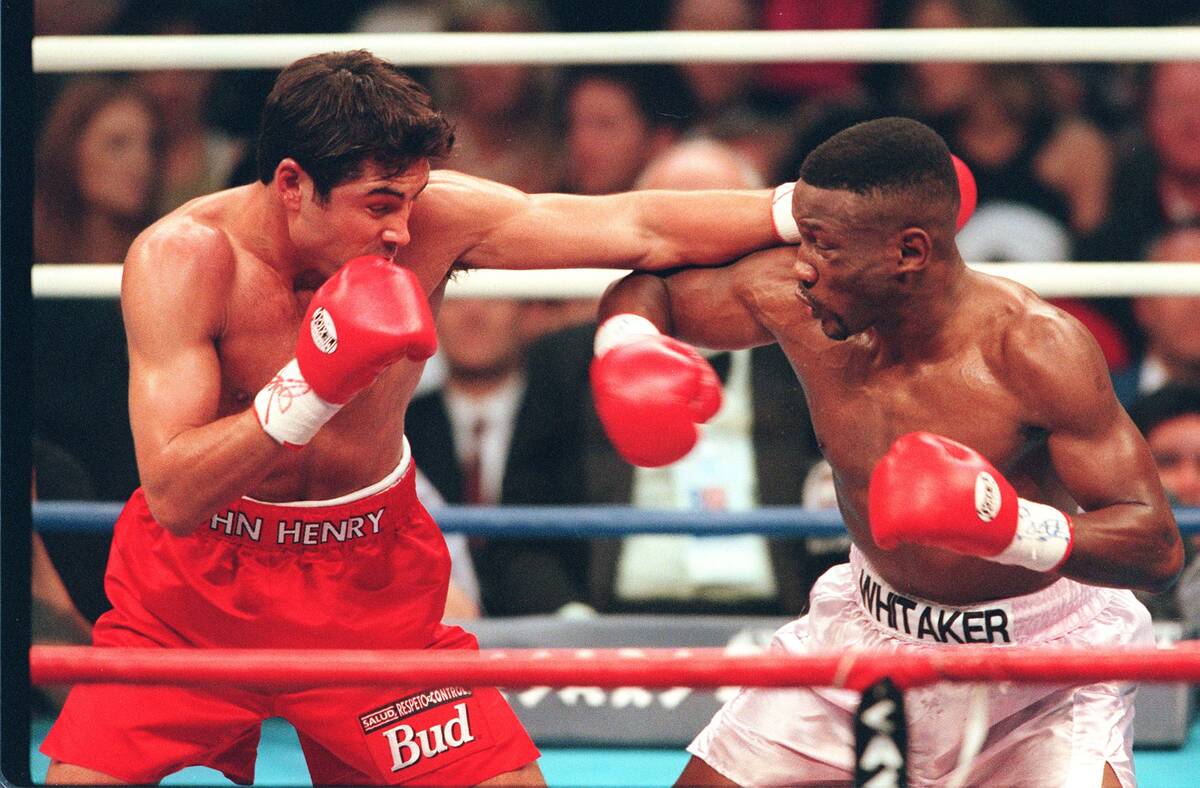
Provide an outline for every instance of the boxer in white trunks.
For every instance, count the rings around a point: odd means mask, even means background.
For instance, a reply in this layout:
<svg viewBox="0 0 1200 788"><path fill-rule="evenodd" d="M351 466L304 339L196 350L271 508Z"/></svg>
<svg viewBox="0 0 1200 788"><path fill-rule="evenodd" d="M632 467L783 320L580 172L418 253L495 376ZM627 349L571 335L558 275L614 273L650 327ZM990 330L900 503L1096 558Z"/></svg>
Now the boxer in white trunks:
<svg viewBox="0 0 1200 788"><path fill-rule="evenodd" d="M1181 569L1181 539L1146 445L1114 397L1101 353L1084 327L1022 286L967 269L954 246L958 192L950 154L939 135L913 120L889 118L858 125L831 137L804 160L790 203L798 246L757 253L722 268L632 274L611 287L602 304L592 376L597 409L614 443L631 462L660 466L685 454L720 400L718 378L687 343L730 349L779 342L805 389L821 448L833 469L839 505L855 544L849 564L830 569L813 588L809 614L777 631L771 649L788 655L866 647L902 653L955 645L1073 647L1151 643L1150 618L1127 588L1162 590ZM988 688L988 734L965 782L970 785L1134 785L1130 732L1134 686L1114 682L1072 687L999 684ZM729 702L688 748L693 755L678 782L688 785L781 785L846 783L854 777L853 715L858 693L838 689L746 690ZM909 780L912 785L943 785L958 761L967 709L966 688L940 686L908 693Z"/></svg>

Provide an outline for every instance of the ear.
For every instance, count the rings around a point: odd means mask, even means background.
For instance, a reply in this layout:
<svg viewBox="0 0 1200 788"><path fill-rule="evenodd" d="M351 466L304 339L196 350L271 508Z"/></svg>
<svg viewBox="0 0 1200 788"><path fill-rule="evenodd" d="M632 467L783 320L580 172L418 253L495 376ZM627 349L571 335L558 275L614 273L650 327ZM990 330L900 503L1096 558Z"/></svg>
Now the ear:
<svg viewBox="0 0 1200 788"><path fill-rule="evenodd" d="M285 207L291 210L299 210L307 188L311 190L311 181L302 167L293 159L289 157L281 160L276 168L272 184L277 191Z"/></svg>
<svg viewBox="0 0 1200 788"><path fill-rule="evenodd" d="M924 229L917 227L904 228L897 238L897 261L896 274L903 275L919 271L924 269L930 261L932 242L929 235Z"/></svg>

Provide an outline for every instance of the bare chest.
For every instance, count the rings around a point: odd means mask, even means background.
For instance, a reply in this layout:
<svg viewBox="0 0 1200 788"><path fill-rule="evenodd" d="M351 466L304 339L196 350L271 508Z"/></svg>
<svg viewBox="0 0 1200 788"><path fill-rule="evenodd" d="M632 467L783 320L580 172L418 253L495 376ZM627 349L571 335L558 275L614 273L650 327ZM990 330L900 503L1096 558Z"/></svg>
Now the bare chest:
<svg viewBox="0 0 1200 788"><path fill-rule="evenodd" d="M969 351L929 364L878 369L851 354L822 359L801 370L816 436L844 494L854 502L864 498L872 469L896 438L912 431L929 431L969 445L1002 468L1017 461L1028 449L1031 433L1019 398L994 375L978 352Z"/></svg>

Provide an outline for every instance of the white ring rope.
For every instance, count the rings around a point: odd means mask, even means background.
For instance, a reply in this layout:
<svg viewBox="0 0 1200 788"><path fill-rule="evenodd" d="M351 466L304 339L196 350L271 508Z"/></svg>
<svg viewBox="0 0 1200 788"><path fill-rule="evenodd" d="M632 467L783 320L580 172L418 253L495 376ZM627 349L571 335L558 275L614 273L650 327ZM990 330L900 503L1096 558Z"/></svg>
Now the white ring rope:
<svg viewBox="0 0 1200 788"><path fill-rule="evenodd" d="M1200 263L1120 263L1029 262L1025 263L971 263L973 269L1012 279L1026 285L1045 297L1122 297L1127 296L1200 294ZM465 297L538 299L598 297L609 283L628 272L603 269L574 269L570 270L473 270L458 276L447 287L447 297ZM33 265L32 278L33 296L40 298L116 298L119 294L121 265L77 264Z"/></svg>
<svg viewBox="0 0 1200 788"><path fill-rule="evenodd" d="M1144 62L1200 59L1200 27L1121 28L998 28L751 31L568 33L435 33L159 36L45 36L33 38L33 70L38 73L170 69L278 69L303 56L325 51L365 48L399 64L410 66L441 66L474 63L518 63L541 64L707 62L802 62L806 61L883 62L954 61L1001 62Z"/></svg>

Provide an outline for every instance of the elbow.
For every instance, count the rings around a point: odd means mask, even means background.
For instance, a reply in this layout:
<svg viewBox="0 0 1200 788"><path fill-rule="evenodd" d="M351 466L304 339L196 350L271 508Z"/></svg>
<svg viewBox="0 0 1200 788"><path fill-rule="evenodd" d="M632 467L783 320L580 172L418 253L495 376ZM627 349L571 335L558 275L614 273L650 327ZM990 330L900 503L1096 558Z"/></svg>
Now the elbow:
<svg viewBox="0 0 1200 788"><path fill-rule="evenodd" d="M173 495L168 491L164 491L149 483L143 483L143 490L147 507L154 521L174 536L186 536L192 533L200 523L201 518L186 501L182 501L178 495Z"/></svg>
<svg viewBox="0 0 1200 788"><path fill-rule="evenodd" d="M1172 528L1169 536L1164 537L1161 545L1151 551L1153 558L1145 567L1143 581L1137 588L1155 593L1160 593L1167 590L1176 582L1184 567L1184 550L1177 529Z"/></svg>

